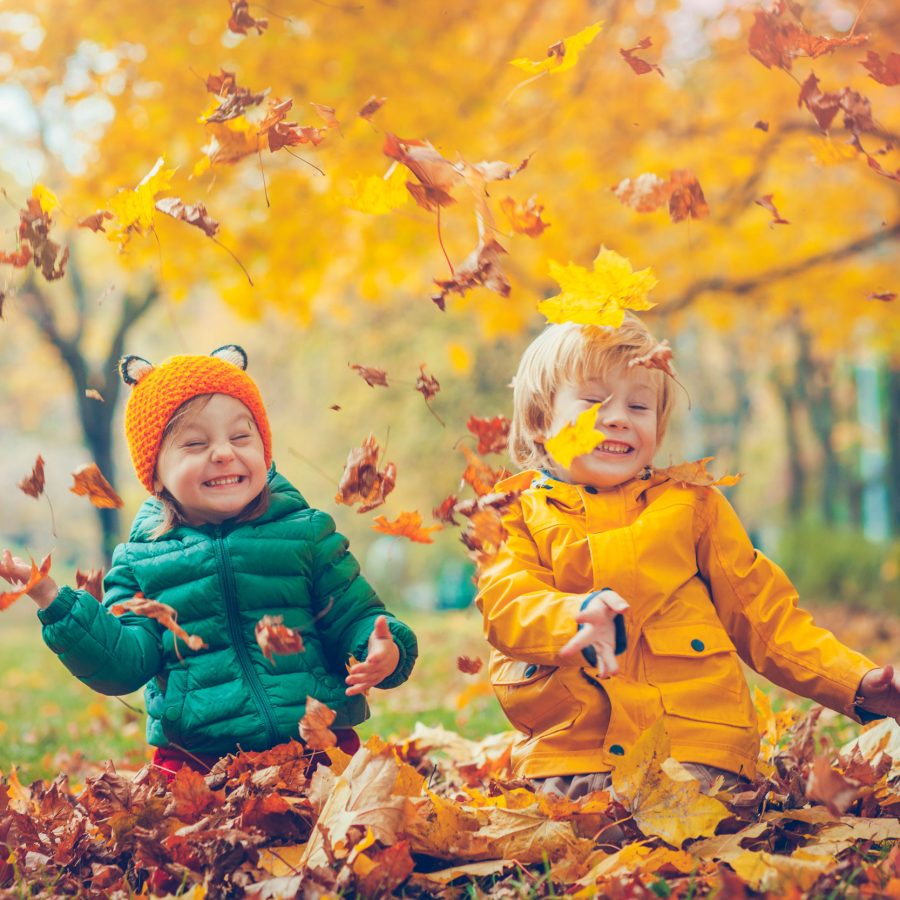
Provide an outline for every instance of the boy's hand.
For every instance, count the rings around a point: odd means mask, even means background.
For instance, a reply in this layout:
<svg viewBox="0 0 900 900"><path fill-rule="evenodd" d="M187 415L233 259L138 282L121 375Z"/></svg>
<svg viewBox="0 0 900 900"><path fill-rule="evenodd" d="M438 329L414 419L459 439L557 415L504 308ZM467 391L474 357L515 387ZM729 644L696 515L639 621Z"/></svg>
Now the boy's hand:
<svg viewBox="0 0 900 900"><path fill-rule="evenodd" d="M8 549L4 549L0 559L0 576L15 587L27 583L32 571L30 563L18 557L13 557ZM41 609L47 608L55 598L59 590L58 585L47 575L37 583L28 594Z"/></svg>
<svg viewBox="0 0 900 900"><path fill-rule="evenodd" d="M858 704L868 711L878 713L894 719L900 724L900 676L891 665L869 671L862 679L858 691L858 695L861 700Z"/></svg>
<svg viewBox="0 0 900 900"><path fill-rule="evenodd" d="M346 691L347 696L364 693L378 684L393 673L400 659L400 652L390 632L386 617L382 615L376 619L374 628L368 642L368 651L365 661L357 663L350 668L346 681L349 686Z"/></svg>
<svg viewBox="0 0 900 900"><path fill-rule="evenodd" d="M616 674L619 670L615 655L616 637L614 623L615 616L629 609L628 603L617 593L609 589L605 589L591 599L587 605L576 617L576 622L583 626L577 633L560 651L560 656L564 659L571 658L588 646L592 646L596 652L598 676L602 678Z"/></svg>

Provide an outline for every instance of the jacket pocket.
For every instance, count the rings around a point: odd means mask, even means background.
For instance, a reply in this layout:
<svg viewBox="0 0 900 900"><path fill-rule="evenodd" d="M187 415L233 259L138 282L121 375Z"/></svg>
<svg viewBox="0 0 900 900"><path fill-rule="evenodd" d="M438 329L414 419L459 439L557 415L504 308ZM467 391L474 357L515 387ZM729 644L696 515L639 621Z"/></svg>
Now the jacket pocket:
<svg viewBox="0 0 900 900"><path fill-rule="evenodd" d="M532 664L519 660L503 658L491 666L491 681L499 701L511 723L516 729L530 736L534 734L548 734L569 727L582 711L583 704L577 701L566 684L558 667Z"/></svg>
<svg viewBox="0 0 900 900"><path fill-rule="evenodd" d="M647 681L659 690L663 707L667 713L689 719L745 727L756 722L747 686L734 645L722 627L708 622L673 625L646 625L642 635L649 651L643 654Z"/></svg>
<svg viewBox="0 0 900 900"><path fill-rule="evenodd" d="M168 672L161 712L161 724L163 732L168 740L173 744L183 744L185 706L188 690L188 669L184 664L171 668Z"/></svg>

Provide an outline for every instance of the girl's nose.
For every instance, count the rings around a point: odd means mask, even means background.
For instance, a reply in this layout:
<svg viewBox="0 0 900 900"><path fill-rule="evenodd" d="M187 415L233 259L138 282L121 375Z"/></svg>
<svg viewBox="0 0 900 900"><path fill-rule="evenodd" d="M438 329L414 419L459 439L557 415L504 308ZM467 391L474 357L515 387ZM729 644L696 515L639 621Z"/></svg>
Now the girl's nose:
<svg viewBox="0 0 900 900"><path fill-rule="evenodd" d="M215 461L228 461L233 458L233 454L230 443L226 442L213 444L211 448L211 458Z"/></svg>

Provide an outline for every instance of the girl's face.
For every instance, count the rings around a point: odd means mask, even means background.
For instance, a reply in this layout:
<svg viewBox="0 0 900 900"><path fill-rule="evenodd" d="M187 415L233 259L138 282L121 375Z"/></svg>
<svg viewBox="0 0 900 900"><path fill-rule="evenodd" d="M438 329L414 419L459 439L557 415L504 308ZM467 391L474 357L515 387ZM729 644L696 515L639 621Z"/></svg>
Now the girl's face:
<svg viewBox="0 0 900 900"><path fill-rule="evenodd" d="M553 436L592 405L602 401L595 427L605 435L605 440L590 453L575 457L567 469L554 462L554 474L572 483L591 485L599 489L613 488L639 475L643 468L651 464L657 445L657 421L658 387L649 371L642 367L618 367L603 381L591 379L581 383L568 383L561 385L554 398L553 417L548 437Z"/></svg>
<svg viewBox="0 0 900 900"><path fill-rule="evenodd" d="M240 513L264 488L267 476L263 444L251 412L242 402L228 395L214 393L205 404L198 404L186 412L184 420L164 439L158 459L154 487L158 493L164 487L178 503L187 522L192 525L219 523Z"/></svg>

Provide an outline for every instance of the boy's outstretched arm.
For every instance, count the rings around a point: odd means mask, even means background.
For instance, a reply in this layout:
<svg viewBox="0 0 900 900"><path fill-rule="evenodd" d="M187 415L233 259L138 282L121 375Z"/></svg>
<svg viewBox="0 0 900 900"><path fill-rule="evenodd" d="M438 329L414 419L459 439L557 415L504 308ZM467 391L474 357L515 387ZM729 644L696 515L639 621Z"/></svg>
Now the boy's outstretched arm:
<svg viewBox="0 0 900 900"><path fill-rule="evenodd" d="M861 680L857 696L857 705L870 712L892 718L900 724L900 673L891 665L875 669L866 674Z"/></svg>
<svg viewBox="0 0 900 900"><path fill-rule="evenodd" d="M579 631L560 649L560 656L565 660L573 660L591 647L594 651L594 663L601 678L616 674L620 670L616 661L617 639L615 620L629 608L628 602L612 589L605 588L589 596L575 620L579 625Z"/></svg>

